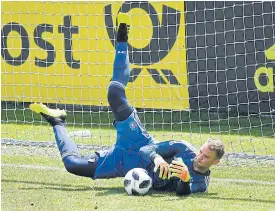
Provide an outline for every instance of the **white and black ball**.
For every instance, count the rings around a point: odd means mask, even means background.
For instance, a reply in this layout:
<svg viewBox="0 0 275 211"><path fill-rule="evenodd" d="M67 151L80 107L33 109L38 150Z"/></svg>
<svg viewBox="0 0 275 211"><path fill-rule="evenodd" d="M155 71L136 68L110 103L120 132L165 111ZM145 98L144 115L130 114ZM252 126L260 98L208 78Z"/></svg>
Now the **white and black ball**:
<svg viewBox="0 0 275 211"><path fill-rule="evenodd" d="M145 195L149 190L152 186L152 180L148 173L145 169L139 168L135 168L133 169L132 169L125 175L124 180L124 185L125 189L129 196L130 195Z"/></svg>

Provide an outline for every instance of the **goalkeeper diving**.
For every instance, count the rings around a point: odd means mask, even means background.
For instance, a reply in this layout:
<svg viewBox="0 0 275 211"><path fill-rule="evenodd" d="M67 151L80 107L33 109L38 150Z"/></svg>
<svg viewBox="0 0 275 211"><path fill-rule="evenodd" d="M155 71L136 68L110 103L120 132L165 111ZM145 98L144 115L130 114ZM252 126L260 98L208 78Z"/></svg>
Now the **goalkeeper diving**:
<svg viewBox="0 0 275 211"><path fill-rule="evenodd" d="M119 13L117 17L117 40L115 57L113 67L113 75L108 90L108 101L114 116L115 120L113 124L117 132L116 142L110 149L96 151L92 154L88 156L80 156L77 146L69 136L65 126L66 111L57 109L51 109L42 104L34 103L29 106L31 110L43 116L52 126L58 148L60 152L66 170L71 173L80 176L88 177L94 179L124 177L128 171L134 168L143 168L147 170L152 180L154 189L161 190L175 191L179 195L187 195L191 193L202 192L206 192L209 184L210 169L212 165L218 164L224 153L224 145L218 140L212 139L203 144L197 153L195 148L186 141L179 141L173 140L157 143L154 139L146 130L140 121L136 111L129 103L126 97L125 91L130 75L128 51L128 35L130 27L130 19L127 13Z"/></svg>

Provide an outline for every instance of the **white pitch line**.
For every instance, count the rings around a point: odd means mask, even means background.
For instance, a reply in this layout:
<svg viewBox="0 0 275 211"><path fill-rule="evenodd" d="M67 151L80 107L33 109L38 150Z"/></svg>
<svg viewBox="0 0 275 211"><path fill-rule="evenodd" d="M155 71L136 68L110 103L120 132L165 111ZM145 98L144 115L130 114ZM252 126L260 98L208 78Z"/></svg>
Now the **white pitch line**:
<svg viewBox="0 0 275 211"><path fill-rule="evenodd" d="M5 167L10 167L19 168L32 169L47 170L61 171L65 171L65 169L64 168L49 166L33 165L21 164L23 165L19 164L21 165L13 164L1 164L1 168L2 166Z"/></svg>
<svg viewBox="0 0 275 211"><path fill-rule="evenodd" d="M211 181L219 182L234 183L247 183L252 184L269 185L275 185L275 182L271 182L255 180L247 180L239 179L221 178L212 178L211 176ZM61 171L65 171L65 168L56 167L50 166L32 165L28 165L24 164L20 165L14 164L1 164L1 167L7 167L20 168L31 169L48 170Z"/></svg>
<svg viewBox="0 0 275 211"><path fill-rule="evenodd" d="M222 178L210 178L210 181L224 182L233 183L248 183L253 184L268 185L275 185L275 182L270 182L255 180L248 180L238 179Z"/></svg>

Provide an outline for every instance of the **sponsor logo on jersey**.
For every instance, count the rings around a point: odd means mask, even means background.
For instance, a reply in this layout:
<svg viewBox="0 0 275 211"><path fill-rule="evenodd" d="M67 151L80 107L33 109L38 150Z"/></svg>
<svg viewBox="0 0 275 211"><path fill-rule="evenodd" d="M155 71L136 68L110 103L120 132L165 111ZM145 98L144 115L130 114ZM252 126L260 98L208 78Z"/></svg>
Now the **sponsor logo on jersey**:
<svg viewBox="0 0 275 211"><path fill-rule="evenodd" d="M137 127L137 126L136 122L132 121L134 122L130 122L129 126L131 130L135 130Z"/></svg>

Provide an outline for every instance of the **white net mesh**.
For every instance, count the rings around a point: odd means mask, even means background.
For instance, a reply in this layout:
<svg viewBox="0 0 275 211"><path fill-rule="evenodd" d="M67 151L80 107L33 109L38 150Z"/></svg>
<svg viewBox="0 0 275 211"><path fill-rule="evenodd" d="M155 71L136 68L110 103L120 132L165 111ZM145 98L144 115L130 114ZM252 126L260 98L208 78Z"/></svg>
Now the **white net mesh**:
<svg viewBox="0 0 275 211"><path fill-rule="evenodd" d="M185 139L198 148L208 138L212 137L222 139L226 146L225 164L238 165L251 161L274 165L275 150L274 145L275 128L274 124L275 100L274 89L275 55L275 2L152 2L63 2L2 2L1 52L2 56L1 127L2 152L10 154L36 154L48 156L58 155L52 130L40 116L32 113L27 106L32 102L42 102L53 108L65 108L68 112L67 127L73 139L80 145L81 151L85 153L114 144L116 138L115 131L112 127L113 117L107 103L107 88L112 75L112 65L114 57L115 33L115 18L118 11L129 12L131 19L131 30L129 36L129 53L131 64L131 77L127 89L127 95L131 104L137 108L141 119L152 136L160 141Z"/></svg>

